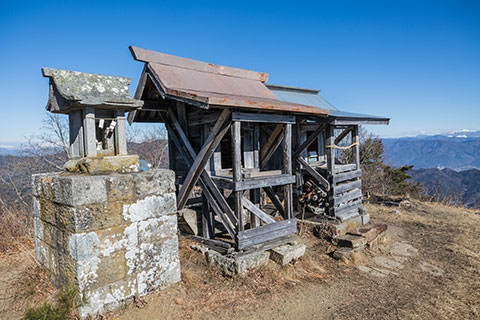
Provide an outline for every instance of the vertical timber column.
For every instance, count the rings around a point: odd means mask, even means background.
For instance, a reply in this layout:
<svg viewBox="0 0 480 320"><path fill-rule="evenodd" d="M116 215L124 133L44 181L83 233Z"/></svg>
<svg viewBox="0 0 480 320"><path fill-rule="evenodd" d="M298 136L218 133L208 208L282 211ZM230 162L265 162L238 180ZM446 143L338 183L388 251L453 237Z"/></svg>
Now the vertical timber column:
<svg viewBox="0 0 480 320"><path fill-rule="evenodd" d="M214 229L213 225L214 225L212 212L211 207L206 196L202 190L202 202L203 203L202 210L202 215L201 219L202 223L202 234L204 238L214 238ZM204 144L206 138L209 134L209 129L208 125L204 125L200 130L200 145Z"/></svg>
<svg viewBox="0 0 480 320"><path fill-rule="evenodd" d="M352 142L354 145L354 160L356 165L356 169L359 170L360 168L360 154L359 135L359 127L358 125L354 125L353 127L352 134Z"/></svg>
<svg viewBox="0 0 480 320"><path fill-rule="evenodd" d="M241 123L238 121L233 121L231 129L232 141L232 149L233 157L232 161L233 181L234 185L241 180L242 176L241 169ZM242 209L242 203L241 199L242 195L242 191L234 191L234 208L238 219L238 223L237 230L242 232L244 229Z"/></svg>
<svg viewBox="0 0 480 320"><path fill-rule="evenodd" d="M301 212L302 208L301 206L300 199L303 193L303 185L304 183L302 169L300 163L296 159L292 159L295 167L296 181L296 200L297 212ZM297 118L296 121L295 131L294 138L295 143L294 146L294 150L298 149L305 139L303 139L301 128L301 120ZM303 157L303 152L299 156L299 157Z"/></svg>
<svg viewBox="0 0 480 320"><path fill-rule="evenodd" d="M255 123L253 129L253 167L260 170L259 147L259 124ZM260 207L260 189L251 189L250 192L250 200L258 207ZM260 220L257 216L252 213L250 217L252 229L260 225Z"/></svg>
<svg viewBox="0 0 480 320"><path fill-rule="evenodd" d="M291 153L292 149L292 123L287 123L284 127L283 152L283 170L282 170L284 174L292 175L292 157ZM292 184L287 184L284 188L284 195L285 217L287 220L293 218L293 209Z"/></svg>
<svg viewBox="0 0 480 320"><path fill-rule="evenodd" d="M335 142L334 127L333 125L329 124L326 131L326 139L327 141L326 146L327 166L328 174L330 178L330 185L329 198L333 198L335 183L334 185L335 165L335 150L334 146ZM333 206L333 202L331 199L329 210L330 215L335 216L335 212Z"/></svg>
<svg viewBox="0 0 480 320"><path fill-rule="evenodd" d="M70 152L70 158L74 159L83 157L84 155L83 126L82 113L83 112L80 110L69 112L69 130Z"/></svg>
<svg viewBox="0 0 480 320"><path fill-rule="evenodd" d="M95 117L95 111L92 107L84 110L84 123L83 128L84 132L84 136L85 142L84 140L85 156L90 157L95 157L97 154L96 148L97 142L96 136Z"/></svg>
<svg viewBox="0 0 480 320"><path fill-rule="evenodd" d="M126 129L125 114L124 110L115 110L115 115L117 122L117 124L115 128L115 154L118 155L127 155L127 150Z"/></svg>

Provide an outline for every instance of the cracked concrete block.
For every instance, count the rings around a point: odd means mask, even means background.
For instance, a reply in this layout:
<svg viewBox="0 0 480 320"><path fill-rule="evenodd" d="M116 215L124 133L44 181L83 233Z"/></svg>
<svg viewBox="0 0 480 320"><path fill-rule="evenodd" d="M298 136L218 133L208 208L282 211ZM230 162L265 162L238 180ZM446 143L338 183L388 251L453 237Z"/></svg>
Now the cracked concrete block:
<svg viewBox="0 0 480 320"><path fill-rule="evenodd" d="M306 248L305 244L298 242L295 245L287 244L271 249L270 259L274 261L283 266L289 263L289 262L297 259L304 255Z"/></svg>

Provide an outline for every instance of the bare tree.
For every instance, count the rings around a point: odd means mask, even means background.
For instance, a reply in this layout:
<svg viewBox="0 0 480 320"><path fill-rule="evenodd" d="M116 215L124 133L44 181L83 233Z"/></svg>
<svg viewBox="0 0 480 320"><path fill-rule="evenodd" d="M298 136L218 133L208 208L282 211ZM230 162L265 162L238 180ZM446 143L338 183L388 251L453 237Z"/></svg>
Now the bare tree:
<svg viewBox="0 0 480 320"><path fill-rule="evenodd" d="M28 143L23 147L24 155L40 159L43 163L37 165L44 166L38 169L45 169L45 171L54 169L61 170L63 165L69 157L69 134L68 117L62 114L54 114L46 111L45 117L42 122L42 126L39 133L29 138Z"/></svg>

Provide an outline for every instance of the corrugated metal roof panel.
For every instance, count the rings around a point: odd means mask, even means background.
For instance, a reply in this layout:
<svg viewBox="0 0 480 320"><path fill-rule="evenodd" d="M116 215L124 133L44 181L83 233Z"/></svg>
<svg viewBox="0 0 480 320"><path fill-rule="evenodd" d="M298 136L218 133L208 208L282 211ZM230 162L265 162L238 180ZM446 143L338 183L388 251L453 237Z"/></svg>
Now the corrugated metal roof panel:
<svg viewBox="0 0 480 320"><path fill-rule="evenodd" d="M290 90L278 89L278 86L270 86L267 84L266 86L280 99L286 101L322 108L330 110L339 110L320 95L319 95L317 90L313 90L309 92L304 90L297 90L299 91Z"/></svg>
<svg viewBox="0 0 480 320"><path fill-rule="evenodd" d="M266 84L266 87L270 89L279 99L292 102L326 109L330 110L328 117L364 120L370 120L378 122L384 122L389 120L389 118L379 116L356 113L346 112L339 110L320 95L319 94L320 90L293 87L270 84Z"/></svg>

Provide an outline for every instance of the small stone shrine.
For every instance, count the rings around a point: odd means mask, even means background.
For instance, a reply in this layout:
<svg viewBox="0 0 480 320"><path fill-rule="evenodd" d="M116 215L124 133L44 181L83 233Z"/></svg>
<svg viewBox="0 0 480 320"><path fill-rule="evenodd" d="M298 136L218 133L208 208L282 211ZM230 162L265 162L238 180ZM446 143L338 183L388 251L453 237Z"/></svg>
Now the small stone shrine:
<svg viewBox="0 0 480 320"><path fill-rule="evenodd" d="M156 170L140 171L138 156L127 155L124 112L141 106L142 102L131 98L128 89L131 79L43 68L43 75L50 78L50 93L47 109L52 112L68 114L70 131L70 159L65 165L65 170L61 172L33 175L35 245L37 259L48 271L53 282L58 288L75 286L85 301L78 309L81 319L117 309L138 297L180 280L180 265L178 251L175 182L174 172L169 170Z"/></svg>

